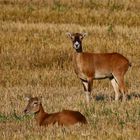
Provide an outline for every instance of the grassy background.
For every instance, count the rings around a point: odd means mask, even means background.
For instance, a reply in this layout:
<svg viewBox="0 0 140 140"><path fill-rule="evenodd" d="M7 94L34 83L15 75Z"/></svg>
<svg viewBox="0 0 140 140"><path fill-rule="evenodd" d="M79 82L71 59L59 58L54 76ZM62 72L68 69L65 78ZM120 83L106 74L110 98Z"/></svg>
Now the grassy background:
<svg viewBox="0 0 140 140"><path fill-rule="evenodd" d="M32 1L28 0L0 0L0 94L0 129L0 139L57 139L104 139L135 140L140 139L140 103L139 99L140 95L140 74L139 70L140 66L140 5L139 0L99 0L101 1L95 0L69 0L71 1L63 0L36 0ZM89 110L85 105L85 98L83 92L83 88L79 80L73 71L72 60L72 56L73 50L71 42L66 36L66 32L72 32L87 32L88 36L83 41L83 45L84 51L97 52L118 52L124 55L132 62L132 66L128 71L126 75L126 85L128 89L128 96L130 100L124 103L120 102L113 102L114 92L112 87L108 80L98 81L94 81L93 97L95 97ZM87 118L89 125L84 127L78 125L67 128L61 128L57 126L50 126L45 128L41 128L36 125L32 116L24 116L23 111L27 103L24 98L27 93L36 96L43 96L42 100L45 110L49 112L61 111L63 108L77 110L81 111Z"/></svg>

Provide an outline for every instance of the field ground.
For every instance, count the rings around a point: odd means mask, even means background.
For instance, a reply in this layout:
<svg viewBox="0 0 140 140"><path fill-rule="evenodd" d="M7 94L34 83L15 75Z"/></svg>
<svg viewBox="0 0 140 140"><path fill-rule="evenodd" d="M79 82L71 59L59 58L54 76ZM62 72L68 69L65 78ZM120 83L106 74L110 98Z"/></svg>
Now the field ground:
<svg viewBox="0 0 140 140"><path fill-rule="evenodd" d="M78 0L76 1L72 0L69 2L66 0L61 1L57 0L40 1L40 0L31 1L27 0L1 0L0 3L0 108L0 139L5 140L18 139L38 139L47 140L52 139L61 140L66 139L70 140L85 139L89 140L93 139L100 140L140 140L140 64L140 5L139 0L117 0L119 1L111 0L100 1L96 0ZM90 108L88 109L85 104L85 96L83 92L83 88L79 80L73 71L72 60L73 49L71 42L66 35L67 31L72 32L87 32L88 36L83 41L83 47L84 51L97 52L119 52L128 58L132 64L132 66L128 71L125 78L126 84L128 90L127 94L128 100L125 102L114 102L114 92L109 80L95 81L94 82L92 94L93 98ZM42 96L43 106L47 112L56 112L65 109L79 110L85 115L88 121L88 125L84 126L78 125L62 128L58 126L41 127L37 126L32 116L24 116L23 111L27 103L24 99L24 97L29 94L36 96Z"/></svg>

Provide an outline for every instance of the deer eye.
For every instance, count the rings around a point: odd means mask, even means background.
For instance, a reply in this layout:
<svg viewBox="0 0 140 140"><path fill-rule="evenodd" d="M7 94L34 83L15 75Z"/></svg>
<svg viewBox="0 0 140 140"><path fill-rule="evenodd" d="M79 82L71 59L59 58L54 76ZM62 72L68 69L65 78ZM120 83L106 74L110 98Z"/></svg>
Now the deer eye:
<svg viewBox="0 0 140 140"><path fill-rule="evenodd" d="M38 103L39 102L34 102L33 106L36 106Z"/></svg>

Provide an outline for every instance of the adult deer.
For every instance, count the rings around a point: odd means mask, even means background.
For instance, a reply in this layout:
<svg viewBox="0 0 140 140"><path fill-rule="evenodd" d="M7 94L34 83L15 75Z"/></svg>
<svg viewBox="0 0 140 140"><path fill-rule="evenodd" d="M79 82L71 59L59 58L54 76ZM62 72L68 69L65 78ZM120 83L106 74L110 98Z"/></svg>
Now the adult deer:
<svg viewBox="0 0 140 140"><path fill-rule="evenodd" d="M45 125L53 124L58 123L58 125L72 125L78 123L86 124L87 123L86 119L81 113L77 111L67 110L62 110L64 111L49 114L44 111L41 101L38 97L26 97L27 101L28 99L28 104L24 111L26 115L27 114L31 113L35 115L35 118L37 122L40 126Z"/></svg>
<svg viewBox="0 0 140 140"><path fill-rule="evenodd" d="M81 80L86 94L86 100L88 104L89 104L91 89L92 91L93 81L95 79L102 79L109 78L111 82L115 92L115 100L117 100L119 99L119 95L120 91L123 95L123 99L125 100L125 89L124 76L127 71L129 66L131 66L131 65L127 58L122 55L118 53L93 53L83 52L82 45L82 39L88 34L84 33L83 34L77 33L67 33L68 37L72 40L73 46L73 47L76 51L73 56L73 61L75 72Z"/></svg>

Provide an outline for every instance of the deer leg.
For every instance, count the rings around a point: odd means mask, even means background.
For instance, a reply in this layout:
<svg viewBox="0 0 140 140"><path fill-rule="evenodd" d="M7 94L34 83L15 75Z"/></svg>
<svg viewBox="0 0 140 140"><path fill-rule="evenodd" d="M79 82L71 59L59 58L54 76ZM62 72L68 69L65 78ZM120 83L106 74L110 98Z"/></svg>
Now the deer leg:
<svg viewBox="0 0 140 140"><path fill-rule="evenodd" d="M113 78L112 80L111 78L111 83L114 89L115 93L115 101L118 101L119 97L119 87L117 81Z"/></svg>
<svg viewBox="0 0 140 140"><path fill-rule="evenodd" d="M83 84L86 97L86 101L88 105L89 104L90 98L90 93L88 89L88 81L82 81L82 85Z"/></svg>
<svg viewBox="0 0 140 140"><path fill-rule="evenodd" d="M120 78L119 79L119 87L120 91L123 95L123 101L127 100L126 99L125 90L126 92L125 87L124 78L122 77Z"/></svg>
<svg viewBox="0 0 140 140"><path fill-rule="evenodd" d="M92 81L88 81L82 80L82 84L83 84L86 97L86 101L88 105L89 104L91 97L92 83Z"/></svg>
<svg viewBox="0 0 140 140"><path fill-rule="evenodd" d="M124 102L126 98L125 95L125 88L124 77L121 73L121 76L119 73L119 75L115 77L116 83L118 84L118 88L121 93L123 96L123 100Z"/></svg>

